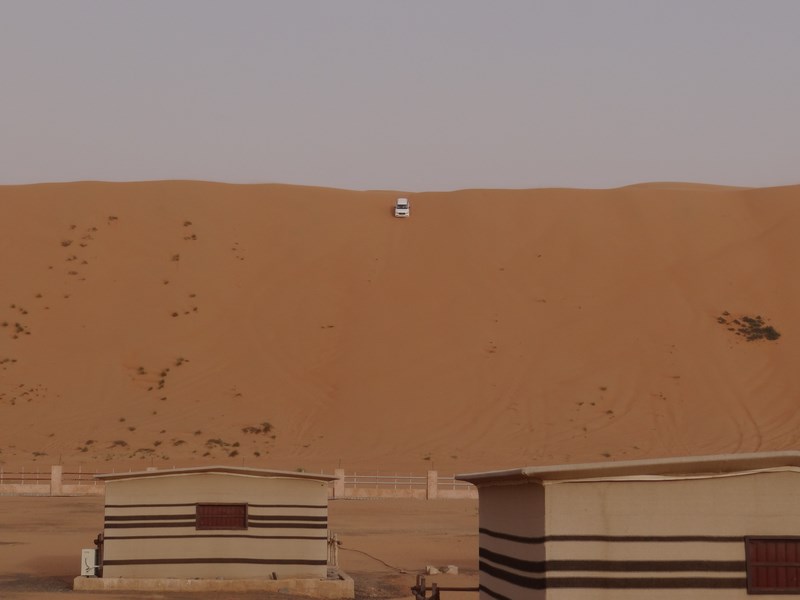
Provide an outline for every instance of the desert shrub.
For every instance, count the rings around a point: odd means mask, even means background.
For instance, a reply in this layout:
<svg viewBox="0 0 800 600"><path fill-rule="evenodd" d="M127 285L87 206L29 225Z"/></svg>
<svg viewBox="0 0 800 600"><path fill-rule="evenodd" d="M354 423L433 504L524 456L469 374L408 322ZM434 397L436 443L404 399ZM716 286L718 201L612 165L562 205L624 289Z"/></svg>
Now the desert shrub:
<svg viewBox="0 0 800 600"><path fill-rule="evenodd" d="M273 425L266 421L257 426L248 426L241 429L243 433L252 434L269 434L273 429Z"/></svg>
<svg viewBox="0 0 800 600"><path fill-rule="evenodd" d="M744 337L746 341L767 340L773 341L779 339L781 335L772 325L766 325L764 319L760 314L754 317L745 315L739 318L734 318L730 322L724 317L729 315L726 310L723 315L717 318L717 322L724 325L735 325L735 327L728 326L727 329L733 331L737 335Z"/></svg>

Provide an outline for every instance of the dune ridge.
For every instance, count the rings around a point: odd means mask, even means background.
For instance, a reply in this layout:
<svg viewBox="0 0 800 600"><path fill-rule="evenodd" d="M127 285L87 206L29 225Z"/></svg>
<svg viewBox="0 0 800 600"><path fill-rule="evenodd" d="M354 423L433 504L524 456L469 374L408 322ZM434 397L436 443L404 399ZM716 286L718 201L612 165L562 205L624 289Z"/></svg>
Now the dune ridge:
<svg viewBox="0 0 800 600"><path fill-rule="evenodd" d="M364 192L274 184L239 185L186 181L118 183L84 182L0 187L0 202L5 218L0 289L0 465L81 463L95 467L227 463L279 468L462 471L535 464L798 448L798 284L795 277L800 186L754 189L682 184L635 185L611 190L466 190L444 193ZM746 341L729 321L758 315L782 334L778 340ZM390 207L398 194L412 198L411 219L393 219Z"/></svg>

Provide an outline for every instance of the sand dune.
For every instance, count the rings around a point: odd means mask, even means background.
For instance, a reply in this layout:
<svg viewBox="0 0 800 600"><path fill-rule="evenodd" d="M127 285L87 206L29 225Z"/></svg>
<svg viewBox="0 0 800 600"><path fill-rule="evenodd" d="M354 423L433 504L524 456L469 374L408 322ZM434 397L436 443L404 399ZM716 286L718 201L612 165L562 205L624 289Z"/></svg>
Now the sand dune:
<svg viewBox="0 0 800 600"><path fill-rule="evenodd" d="M4 223L0 298L0 463L10 466L61 463L97 466L227 463L314 470L342 465L351 469L470 471L527 464L797 448L800 418L797 263L800 186L762 189L657 184L606 190L481 190L411 194L412 218L392 218L393 191L358 192L306 187L167 181L138 183L76 183L0 187ZM782 334L778 340L745 341L732 320L758 316Z"/></svg>

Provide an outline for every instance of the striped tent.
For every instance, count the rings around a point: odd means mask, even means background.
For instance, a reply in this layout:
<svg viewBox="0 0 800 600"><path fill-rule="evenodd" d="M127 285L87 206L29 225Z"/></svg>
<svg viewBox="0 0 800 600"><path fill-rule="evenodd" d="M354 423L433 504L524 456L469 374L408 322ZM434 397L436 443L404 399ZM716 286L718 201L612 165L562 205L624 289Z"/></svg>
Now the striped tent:
<svg viewBox="0 0 800 600"><path fill-rule="evenodd" d="M800 594L800 451L787 451L533 467L456 476L479 487L479 547L481 599L660 599L745 598L750 594Z"/></svg>
<svg viewBox="0 0 800 600"><path fill-rule="evenodd" d="M104 526L100 556L102 577L145 578L326 578L328 485L334 476L247 468L213 466L97 475L106 485Z"/></svg>

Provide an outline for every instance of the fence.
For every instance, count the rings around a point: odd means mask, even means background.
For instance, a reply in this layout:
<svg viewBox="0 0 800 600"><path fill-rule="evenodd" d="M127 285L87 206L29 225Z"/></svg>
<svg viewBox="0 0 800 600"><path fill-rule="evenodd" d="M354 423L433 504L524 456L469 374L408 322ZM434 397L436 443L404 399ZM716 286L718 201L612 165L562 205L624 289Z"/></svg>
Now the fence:
<svg viewBox="0 0 800 600"><path fill-rule="evenodd" d="M401 474L355 473L347 475L343 469L335 469L334 474L337 478L333 483L332 498L373 498L377 497L396 498L440 499L477 498L477 489L471 484L455 480L454 476L439 476L437 471L428 471L426 475Z"/></svg>
<svg viewBox="0 0 800 600"><path fill-rule="evenodd" d="M428 471L425 475L403 474L360 473L346 474L344 469L334 469L336 479L328 490L331 499L358 498L403 498L438 499L477 498L477 489L471 484L455 480L454 476L439 476L438 471ZM100 472L85 470L81 467L65 471L62 465L54 465L48 470L26 470L22 468L12 472L0 465L0 496L102 496L105 490L104 483L93 477Z"/></svg>
<svg viewBox="0 0 800 600"><path fill-rule="evenodd" d="M46 471L40 470L26 471L24 467L16 471L10 471L0 465L0 495L41 496L87 496L104 494L104 484L93 477L99 472L85 471L81 466L75 470L67 471L60 465L55 465Z"/></svg>

